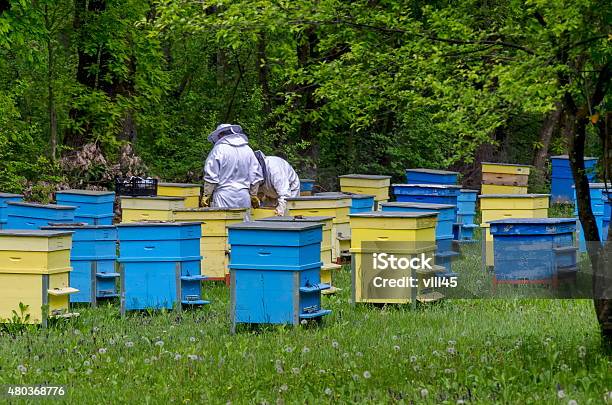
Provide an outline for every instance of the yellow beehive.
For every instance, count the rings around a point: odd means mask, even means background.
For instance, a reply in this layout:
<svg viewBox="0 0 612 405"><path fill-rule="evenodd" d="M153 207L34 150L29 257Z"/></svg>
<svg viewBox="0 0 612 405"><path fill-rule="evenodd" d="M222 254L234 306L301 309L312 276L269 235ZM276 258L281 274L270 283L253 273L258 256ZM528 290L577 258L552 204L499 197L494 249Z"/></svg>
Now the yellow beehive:
<svg viewBox="0 0 612 405"><path fill-rule="evenodd" d="M525 165L511 164L500 163L482 162L482 173L500 173L505 174L526 175L530 175L530 166Z"/></svg>
<svg viewBox="0 0 612 405"><path fill-rule="evenodd" d="M270 217L275 215L275 208L273 207L262 207L258 208L255 208L251 209L251 218L252 220L256 220Z"/></svg>
<svg viewBox="0 0 612 405"><path fill-rule="evenodd" d="M484 236L482 240L484 245L483 250L485 266L494 266L493 245L493 238L489 230L489 221L511 218L548 218L549 194L517 194L513 195L507 194L483 194L479 196L481 213L481 228L483 228Z"/></svg>
<svg viewBox="0 0 612 405"><path fill-rule="evenodd" d="M9 320L15 311L21 316L19 307L20 303L28 306L27 313L30 317L29 323L46 323L48 317L63 317L76 315L68 313L69 303L69 294L79 291L69 286L70 260L70 251L72 243L72 232L25 230L7 230L0 232L0 320Z"/></svg>
<svg viewBox="0 0 612 405"><path fill-rule="evenodd" d="M499 185L518 186L528 186L528 174L512 174L504 173L482 172L482 183L485 184Z"/></svg>
<svg viewBox="0 0 612 405"><path fill-rule="evenodd" d="M174 220L184 222L200 222L202 233L200 244L202 257L202 274L213 280L218 280L225 279L229 271L229 248L227 240L227 226L236 223L243 222L247 211L246 209L238 208L223 209L219 208L197 208L193 209L180 209L172 211Z"/></svg>
<svg viewBox="0 0 612 405"><path fill-rule="evenodd" d="M499 185L493 184L482 184L481 189L481 194L527 194L528 187L524 186Z"/></svg>
<svg viewBox="0 0 612 405"><path fill-rule="evenodd" d="M333 294L341 290L333 285L333 277L334 279L333 273L340 270L342 266L337 264L327 263L322 266L320 274L320 280L322 283L329 284L330 288L322 291L321 293L325 295Z"/></svg>
<svg viewBox="0 0 612 405"><path fill-rule="evenodd" d="M376 202L390 199L389 198L389 191L391 176L354 174L345 175L339 176L341 192L360 194L366 194L373 195Z"/></svg>
<svg viewBox="0 0 612 405"><path fill-rule="evenodd" d="M157 194L158 196L179 197L185 197L184 206L187 208L199 208L199 201L201 190L201 185L197 184L177 183L158 183Z"/></svg>
<svg viewBox="0 0 612 405"><path fill-rule="evenodd" d="M185 199L182 197L133 197L121 196L122 223L126 223L152 221L170 221L174 220L173 214L173 210L185 208Z"/></svg>
<svg viewBox="0 0 612 405"><path fill-rule="evenodd" d="M352 237L350 252L354 255L351 263L353 274L353 296L354 302L386 303L406 303L412 301L411 290L397 289L396 296L386 296L382 298L372 297L370 291L364 292L362 286L364 260L370 260L372 253L387 253L410 258L422 255L433 259L435 250L435 228L437 220L437 213L379 212L369 212L350 215ZM415 274L421 282L419 287L415 292L417 301L433 301L443 298L442 294L429 289L425 289L422 283L423 278L444 270L441 266L433 266L433 269L419 270Z"/></svg>

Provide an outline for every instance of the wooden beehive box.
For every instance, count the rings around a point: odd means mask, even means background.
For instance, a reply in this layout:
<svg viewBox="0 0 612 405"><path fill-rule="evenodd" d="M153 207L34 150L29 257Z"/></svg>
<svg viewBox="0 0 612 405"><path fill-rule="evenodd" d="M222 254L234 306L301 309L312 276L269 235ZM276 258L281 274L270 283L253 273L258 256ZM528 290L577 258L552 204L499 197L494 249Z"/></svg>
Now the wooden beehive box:
<svg viewBox="0 0 612 405"><path fill-rule="evenodd" d="M179 197L184 197L184 206L187 208L199 208L199 200L201 192L201 185L197 184L179 183L169 183L164 182L158 183L157 194L158 196Z"/></svg>

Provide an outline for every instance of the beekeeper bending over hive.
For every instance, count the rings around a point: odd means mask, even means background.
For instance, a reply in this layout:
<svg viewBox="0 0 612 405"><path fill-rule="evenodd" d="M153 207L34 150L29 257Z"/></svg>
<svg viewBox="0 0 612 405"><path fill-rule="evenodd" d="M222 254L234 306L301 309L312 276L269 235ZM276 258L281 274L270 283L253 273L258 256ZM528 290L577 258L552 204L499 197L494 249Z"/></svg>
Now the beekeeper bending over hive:
<svg viewBox="0 0 612 405"><path fill-rule="evenodd" d="M208 136L208 140L215 145L207 157L204 167L204 174L203 205L219 208L248 208L259 205L257 194L259 184L263 181L262 171L253 151L248 144L248 138L239 125L221 124Z"/></svg>
<svg viewBox="0 0 612 405"><path fill-rule="evenodd" d="M298 197L300 194L300 181L298 175L289 163L280 157L272 156L266 156L260 151L254 152L263 173L264 181L259 188L259 196L271 200L276 208L275 211L276 215L281 216L286 215L286 199L292 197Z"/></svg>

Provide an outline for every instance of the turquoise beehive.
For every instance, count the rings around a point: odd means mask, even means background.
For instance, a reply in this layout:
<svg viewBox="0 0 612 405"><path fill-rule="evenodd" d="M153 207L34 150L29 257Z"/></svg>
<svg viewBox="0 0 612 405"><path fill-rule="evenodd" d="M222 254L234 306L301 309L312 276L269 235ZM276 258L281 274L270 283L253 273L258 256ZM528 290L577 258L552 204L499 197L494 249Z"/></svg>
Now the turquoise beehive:
<svg viewBox="0 0 612 405"><path fill-rule="evenodd" d="M5 193L0 193L0 230L6 228L7 220L8 219L7 212L7 202L19 202L23 200L23 195L19 194Z"/></svg>
<svg viewBox="0 0 612 405"><path fill-rule="evenodd" d="M91 225L113 225L115 193L110 191L76 190L73 189L56 192L56 200L58 204L63 205L76 206L75 217L75 222L84 223Z"/></svg>
<svg viewBox="0 0 612 405"><path fill-rule="evenodd" d="M72 206L66 206L51 204L46 204L19 202L7 202L7 220L6 229L24 229L35 230L48 225L52 222L59 222L64 223L73 222L76 207Z"/></svg>
<svg viewBox="0 0 612 405"><path fill-rule="evenodd" d="M414 169L406 169L406 182L409 184L437 184L456 185L459 172L432 169L420 168Z"/></svg>
<svg viewBox="0 0 612 405"><path fill-rule="evenodd" d="M241 223L228 226L230 244L232 253L230 260L232 329L239 323L262 324L297 324L303 319L314 319L319 318L332 312L321 308L321 291L331 287L320 282L321 258L322 224L306 222L271 222L263 221Z"/></svg>

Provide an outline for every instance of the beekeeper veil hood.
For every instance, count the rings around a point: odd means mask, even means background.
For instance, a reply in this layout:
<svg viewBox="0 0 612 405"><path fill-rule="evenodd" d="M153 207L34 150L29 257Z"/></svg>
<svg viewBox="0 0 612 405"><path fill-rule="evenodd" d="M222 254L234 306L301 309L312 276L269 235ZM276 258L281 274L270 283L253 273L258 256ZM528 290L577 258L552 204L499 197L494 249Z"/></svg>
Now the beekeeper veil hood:
<svg viewBox="0 0 612 405"><path fill-rule="evenodd" d="M261 168L264 181L265 182L266 182L268 178L266 165L265 160L265 156L262 151L258 150L254 152L254 153Z"/></svg>
<svg viewBox="0 0 612 405"><path fill-rule="evenodd" d="M222 135L231 134L235 134L240 135L246 137L240 125L225 124L221 124L207 137L208 141L214 144L220 139Z"/></svg>

